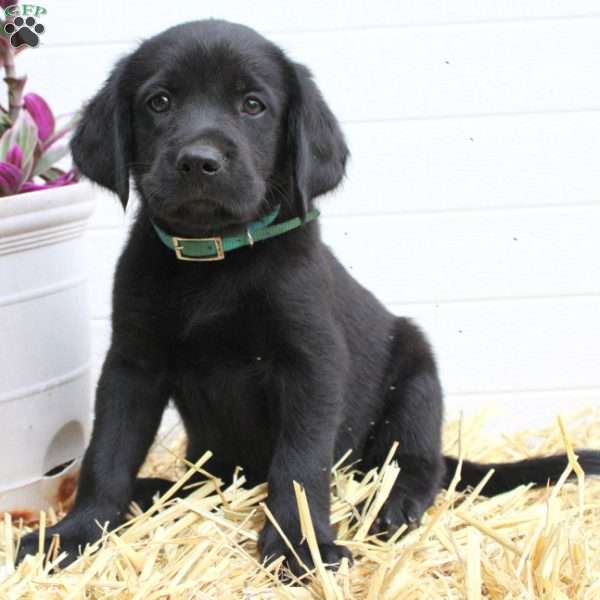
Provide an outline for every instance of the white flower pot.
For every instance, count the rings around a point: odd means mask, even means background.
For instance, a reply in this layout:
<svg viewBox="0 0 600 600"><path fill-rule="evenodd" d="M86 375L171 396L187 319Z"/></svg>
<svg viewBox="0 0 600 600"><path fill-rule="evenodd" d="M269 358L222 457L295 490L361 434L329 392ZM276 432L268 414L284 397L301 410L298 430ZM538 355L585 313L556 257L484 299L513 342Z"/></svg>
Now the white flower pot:
<svg viewBox="0 0 600 600"><path fill-rule="evenodd" d="M91 382L90 367L91 353L90 314L83 232L93 208L93 194L89 183L79 183L69 186L0 198L0 428L0 512L8 511L25 516L63 501L75 487L75 479L90 429L91 407ZM60 466L72 461L69 467Z"/></svg>

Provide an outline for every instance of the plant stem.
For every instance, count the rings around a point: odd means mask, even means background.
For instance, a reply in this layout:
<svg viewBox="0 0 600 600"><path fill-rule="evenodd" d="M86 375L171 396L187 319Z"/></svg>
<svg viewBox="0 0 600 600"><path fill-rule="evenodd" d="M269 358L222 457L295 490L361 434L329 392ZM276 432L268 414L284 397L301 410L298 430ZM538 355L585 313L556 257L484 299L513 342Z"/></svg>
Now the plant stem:
<svg viewBox="0 0 600 600"><path fill-rule="evenodd" d="M25 85L26 77L17 77L15 65L15 52L12 47L8 47L3 54L5 75L4 80L8 87L8 97L9 109L8 113L10 120L14 123L20 111L22 104L22 93Z"/></svg>

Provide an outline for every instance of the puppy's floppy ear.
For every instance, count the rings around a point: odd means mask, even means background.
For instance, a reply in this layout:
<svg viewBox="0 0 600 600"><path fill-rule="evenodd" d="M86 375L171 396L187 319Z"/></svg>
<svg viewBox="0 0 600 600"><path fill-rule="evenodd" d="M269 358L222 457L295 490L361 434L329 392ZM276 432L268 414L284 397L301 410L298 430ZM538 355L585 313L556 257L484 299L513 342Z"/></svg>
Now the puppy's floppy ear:
<svg viewBox="0 0 600 600"><path fill-rule="evenodd" d="M349 151L337 120L325 102L313 79L309 70L304 66L293 62L293 78L288 119L288 133L289 151L292 158L292 171L294 182L297 209L300 216L304 217L312 199L333 189L339 184L345 172L345 166Z"/></svg>
<svg viewBox="0 0 600 600"><path fill-rule="evenodd" d="M91 100L84 109L82 116L71 142L71 150L75 164L86 177L117 194L125 208L129 194L129 167L131 147L131 131L129 102L123 91L123 73L126 59L122 59L115 67L102 88Z"/></svg>

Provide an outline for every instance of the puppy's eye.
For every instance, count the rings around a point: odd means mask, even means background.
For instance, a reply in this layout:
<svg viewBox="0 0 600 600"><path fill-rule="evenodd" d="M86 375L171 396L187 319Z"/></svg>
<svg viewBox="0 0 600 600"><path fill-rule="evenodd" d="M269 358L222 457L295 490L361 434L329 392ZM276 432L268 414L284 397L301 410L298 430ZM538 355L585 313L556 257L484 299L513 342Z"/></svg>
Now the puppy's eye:
<svg viewBox="0 0 600 600"><path fill-rule="evenodd" d="M242 107L242 112L254 116L259 114L263 112L266 108L264 104L257 98L253 96L249 96L244 99Z"/></svg>
<svg viewBox="0 0 600 600"><path fill-rule="evenodd" d="M165 112L170 108L171 102L170 97L166 93L162 92L151 97L148 101L148 105L152 111L159 113Z"/></svg>

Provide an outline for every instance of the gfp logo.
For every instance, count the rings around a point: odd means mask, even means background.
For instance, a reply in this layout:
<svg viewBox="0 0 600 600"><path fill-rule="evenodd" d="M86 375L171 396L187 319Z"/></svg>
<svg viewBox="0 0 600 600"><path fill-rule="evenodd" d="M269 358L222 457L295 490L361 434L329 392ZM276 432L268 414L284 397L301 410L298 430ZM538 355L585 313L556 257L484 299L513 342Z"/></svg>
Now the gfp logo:
<svg viewBox="0 0 600 600"><path fill-rule="evenodd" d="M14 5L7 7L4 11L5 16L13 21L4 25L4 30L10 37L10 42L13 47L18 47L22 45L27 45L31 47L36 47L39 43L39 35L43 34L45 30L44 25L38 22L39 18L48 12L43 6L28 4Z"/></svg>

